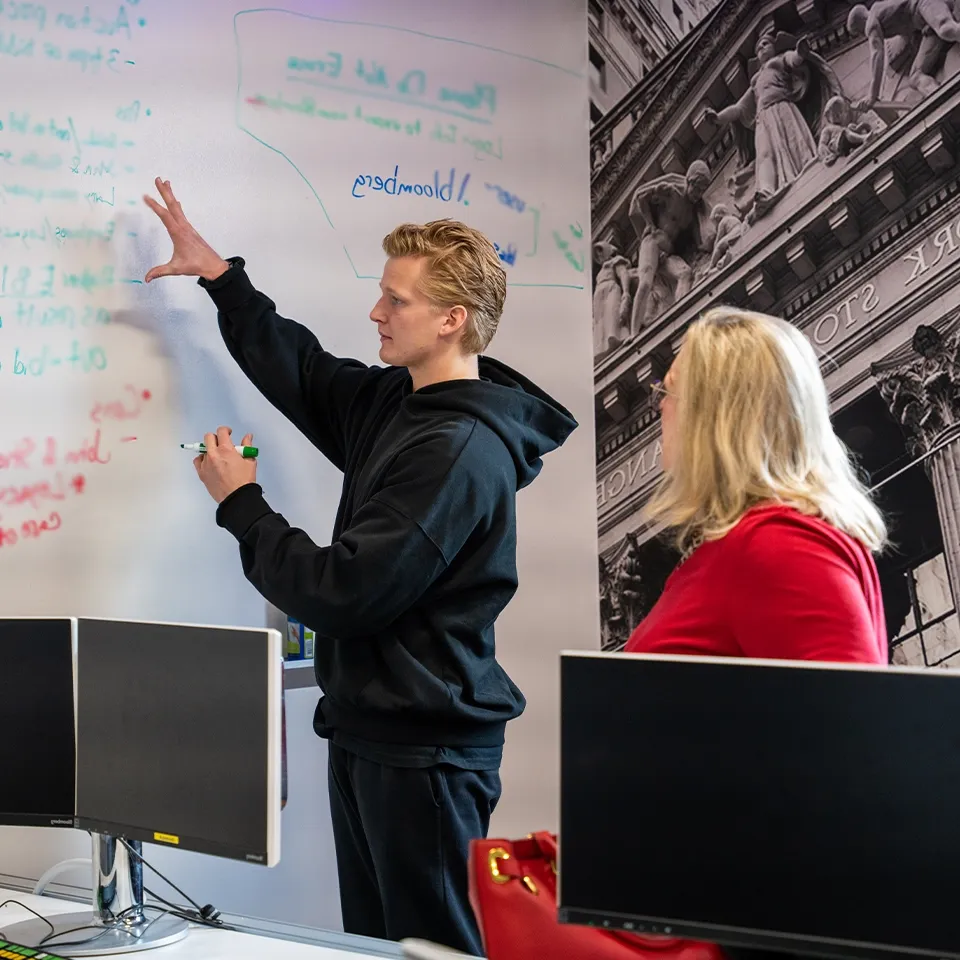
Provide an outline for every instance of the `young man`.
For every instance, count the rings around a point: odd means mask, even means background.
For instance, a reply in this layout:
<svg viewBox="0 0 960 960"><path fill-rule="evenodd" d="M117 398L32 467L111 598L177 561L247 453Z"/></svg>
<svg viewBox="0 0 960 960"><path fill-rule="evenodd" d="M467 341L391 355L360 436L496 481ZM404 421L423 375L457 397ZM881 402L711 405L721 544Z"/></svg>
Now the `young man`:
<svg viewBox="0 0 960 960"><path fill-rule="evenodd" d="M227 427L205 437L208 453L196 460L198 474L218 504L216 521L237 537L245 576L278 608L316 629L316 675L323 694L313 719L316 733L329 740L329 788L345 931L388 939L423 938L480 956L483 947L468 899L467 860L471 839L484 837L500 792L499 770L506 722L522 713L525 698L495 660L494 621L517 590L515 495L538 475L544 454L559 447L577 425L571 414L524 377L482 354L497 329L506 293L506 276L493 245L476 231L453 220L399 227L386 237L381 295L370 315L379 333L381 368L327 354L309 329L278 315L273 302L251 285L240 257L225 261L191 227L167 182L156 181L163 205L146 196L174 242L172 260L147 272L146 280L175 275L197 276L214 301L226 347L252 382L345 476L330 547L320 547L269 507L255 478L256 464L237 455Z"/></svg>

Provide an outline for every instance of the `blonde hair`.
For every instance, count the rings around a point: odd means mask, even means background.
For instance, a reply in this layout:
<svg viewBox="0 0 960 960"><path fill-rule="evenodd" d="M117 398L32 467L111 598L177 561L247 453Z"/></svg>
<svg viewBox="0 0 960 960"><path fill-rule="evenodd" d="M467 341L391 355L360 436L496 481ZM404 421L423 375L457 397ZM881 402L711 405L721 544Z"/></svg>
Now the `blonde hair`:
<svg viewBox="0 0 960 960"><path fill-rule="evenodd" d="M885 544L887 532L883 518L858 478L848 451L832 429L827 392L813 348L796 328L777 318L729 307L716 307L691 325L675 361L676 427L674 456L651 502L649 513L675 530L682 551L703 540L719 539L735 526L747 510L761 503L779 503L821 518L878 552Z"/></svg>
<svg viewBox="0 0 960 960"><path fill-rule="evenodd" d="M468 320L460 343L466 354L480 354L486 349L496 332L506 298L506 274L494 245L480 232L458 221L443 219L420 225L408 223L398 226L385 237L382 244L384 252L390 257L420 257L426 260L419 284L421 292L434 303L445 306L462 305L466 310Z"/></svg>

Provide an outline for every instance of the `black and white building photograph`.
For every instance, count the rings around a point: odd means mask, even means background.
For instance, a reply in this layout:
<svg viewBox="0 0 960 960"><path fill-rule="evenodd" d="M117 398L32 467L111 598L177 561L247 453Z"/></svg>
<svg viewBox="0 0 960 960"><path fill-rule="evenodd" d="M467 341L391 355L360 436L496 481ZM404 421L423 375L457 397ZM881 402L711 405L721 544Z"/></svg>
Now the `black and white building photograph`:
<svg viewBox="0 0 960 960"><path fill-rule="evenodd" d="M650 387L667 371L689 323L709 307L721 302L777 315L798 326L819 355L837 433L854 454L890 525L892 547L877 559L882 582L892 664L960 668L960 247L960 0L766 0L590 1L592 276L599 558L603 647L618 650L651 608L678 559L663 532L645 521L644 508L660 476L659 412Z"/></svg>

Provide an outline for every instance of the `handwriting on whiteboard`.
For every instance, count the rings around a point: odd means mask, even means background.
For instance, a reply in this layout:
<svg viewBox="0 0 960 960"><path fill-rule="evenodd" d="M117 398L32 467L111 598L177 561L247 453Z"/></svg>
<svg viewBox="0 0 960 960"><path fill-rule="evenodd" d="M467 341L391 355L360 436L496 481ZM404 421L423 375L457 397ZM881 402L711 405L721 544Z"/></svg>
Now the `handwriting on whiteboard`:
<svg viewBox="0 0 960 960"><path fill-rule="evenodd" d="M413 28L346 21L275 8L257 8L238 13L234 20L239 78L235 112L237 126L263 146L284 157L316 197L319 212L341 237L343 250L358 279L378 279L382 265L380 238L401 221L423 222L443 215L463 220L492 239L514 285L583 288L589 238L565 237L566 226L575 218L562 208L570 199L547 205L544 192L550 191L550 165L533 161L532 144L547 158L571 155L560 126L546 116L530 116L529 90L545 89L545 100L577 97L583 77L558 65L461 39L434 36ZM262 37L270 35L278 54L263 56ZM342 151L316 150L317 141L342 145ZM563 233L563 247L549 239Z"/></svg>
<svg viewBox="0 0 960 960"><path fill-rule="evenodd" d="M475 122L488 122L486 116L495 114L497 106L497 88L490 82L474 82L466 87L430 84L426 71L419 68L399 68L360 56L351 61L338 51L329 51L320 59L293 55L286 58L287 78L293 82L302 82L359 96L398 101L437 110Z"/></svg>
<svg viewBox="0 0 960 960"><path fill-rule="evenodd" d="M359 199L374 193L381 193L387 196L401 196L405 194L448 202L453 201L469 205L469 200L466 195L471 173L466 172L459 175L454 167L442 175L439 170L434 170L432 176L416 178L401 177L399 165L395 165L391 174L386 177L368 174L359 174L354 180L351 196Z"/></svg>
<svg viewBox="0 0 960 960"><path fill-rule="evenodd" d="M70 502L87 491L90 473L107 467L114 458L102 428L105 423L133 421L139 418L153 395L149 389L127 384L119 394L94 401L88 413L90 428L79 435L65 440L53 435L24 436L0 448L0 547L9 547L24 543L60 529L68 522Z"/></svg>
<svg viewBox="0 0 960 960"><path fill-rule="evenodd" d="M44 3L8 1L0 4L0 59L36 59L63 64L72 69L94 74L101 70L119 73L135 66L135 61L116 44L133 41L137 33L148 25L145 17L138 17L131 21L123 4L112 6L110 15L105 16L91 10L89 4L74 4L72 10L50 11ZM92 42L84 46L80 45L82 35L87 35Z"/></svg>

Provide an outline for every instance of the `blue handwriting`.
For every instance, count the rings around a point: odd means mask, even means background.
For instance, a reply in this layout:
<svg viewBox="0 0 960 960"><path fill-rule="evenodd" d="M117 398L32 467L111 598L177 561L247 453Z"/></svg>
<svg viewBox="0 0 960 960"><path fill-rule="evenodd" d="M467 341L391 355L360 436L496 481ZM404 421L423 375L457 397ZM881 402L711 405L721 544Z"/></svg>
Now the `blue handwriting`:
<svg viewBox="0 0 960 960"><path fill-rule="evenodd" d="M498 185L487 183L485 185L486 189L493 191L497 194L498 199L500 203L515 210L519 213L523 212L526 206L525 202L521 199Z"/></svg>
<svg viewBox="0 0 960 960"><path fill-rule="evenodd" d="M456 168L450 168L449 176L441 184L441 175L438 169L434 171L432 182L408 182L400 179L399 166L395 165L394 174L385 178L368 174L361 174L356 176L351 193L354 198L362 198L368 195L367 191L380 192L390 196L409 194L436 199L446 202L453 200L457 178ZM466 205L470 202L465 197L466 189L470 179L470 173L463 174L459 181L459 188L456 192L456 202L461 202Z"/></svg>

